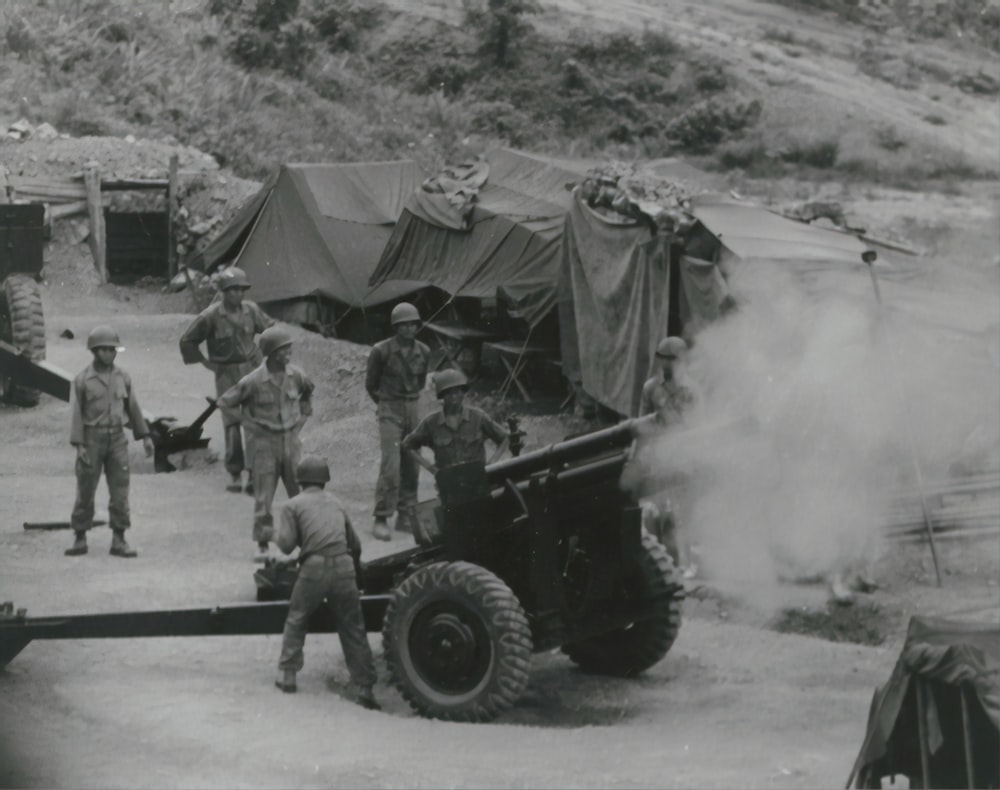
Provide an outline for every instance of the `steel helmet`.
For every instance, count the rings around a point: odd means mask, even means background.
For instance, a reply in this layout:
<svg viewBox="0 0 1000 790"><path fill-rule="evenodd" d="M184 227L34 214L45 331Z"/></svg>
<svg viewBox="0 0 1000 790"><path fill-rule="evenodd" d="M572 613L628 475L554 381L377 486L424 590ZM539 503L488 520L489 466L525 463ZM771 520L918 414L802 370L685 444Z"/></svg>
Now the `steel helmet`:
<svg viewBox="0 0 1000 790"><path fill-rule="evenodd" d="M656 356L666 358L676 358L683 354L688 348L686 341L682 338L677 336L671 336L662 340L658 345L656 351Z"/></svg>
<svg viewBox="0 0 1000 790"><path fill-rule="evenodd" d="M87 348L91 350L102 347L113 347L117 351L124 351L124 349L120 344L120 339L118 334L111 326L105 325L101 325L92 329L87 338Z"/></svg>
<svg viewBox="0 0 1000 790"><path fill-rule="evenodd" d="M298 464L296 468L296 478L299 483L308 483L321 485L329 482L331 478L327 463L322 459L316 456L305 456Z"/></svg>
<svg viewBox="0 0 1000 790"><path fill-rule="evenodd" d="M468 380L464 374L460 371L455 369L447 369L435 375L436 396L439 398L447 391L459 387L464 388L468 386Z"/></svg>
<svg viewBox="0 0 1000 790"><path fill-rule="evenodd" d="M240 268L233 266L224 270L219 274L218 281L219 288L224 291L233 288L249 289L251 287L246 273Z"/></svg>
<svg viewBox="0 0 1000 790"><path fill-rule="evenodd" d="M401 302L394 307L391 312L390 319L391 324L394 328L397 324L413 322L420 322L421 318L417 309L414 305L406 302Z"/></svg>
<svg viewBox="0 0 1000 790"><path fill-rule="evenodd" d="M259 347L266 358L279 349L291 345L293 341L291 336L287 331L276 326L272 326L264 330L261 334L259 340Z"/></svg>

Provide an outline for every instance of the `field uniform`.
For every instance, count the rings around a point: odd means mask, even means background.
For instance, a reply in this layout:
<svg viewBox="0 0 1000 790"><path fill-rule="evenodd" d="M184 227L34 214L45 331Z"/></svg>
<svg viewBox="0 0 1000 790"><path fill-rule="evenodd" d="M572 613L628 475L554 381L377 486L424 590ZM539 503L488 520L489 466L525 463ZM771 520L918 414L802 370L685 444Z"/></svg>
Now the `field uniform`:
<svg viewBox="0 0 1000 790"><path fill-rule="evenodd" d="M360 688L371 689L377 678L361 608L354 561L360 556L361 546L343 506L336 496L320 489L310 488L289 500L280 510L280 524L276 541L282 552L290 553L299 546L300 569L292 592L284 630L279 666L281 672L299 672L304 665L303 648L310 617L326 598L336 621L337 631L352 681Z"/></svg>
<svg viewBox="0 0 1000 790"><path fill-rule="evenodd" d="M106 372L99 372L92 363L73 380L71 392L71 422L70 441L72 445L86 447L86 462L78 458L76 464L77 493L71 519L71 527L77 533L87 532L94 517L95 495L102 471L106 477L109 493L109 527L116 532L122 532L130 527L128 441L124 430L129 424L135 438L140 440L150 435L128 374L116 365Z"/></svg>
<svg viewBox="0 0 1000 790"><path fill-rule="evenodd" d="M374 512L376 518L388 519L398 508L400 515L413 520L417 501L418 463L401 451L401 439L415 429L418 421L418 399L427 375L430 351L426 345L416 340L408 348L400 344L396 336L376 343L369 356L366 377L366 389L376 403L381 452L381 460Z"/></svg>
<svg viewBox="0 0 1000 790"><path fill-rule="evenodd" d="M245 300L241 303L239 311L228 311L219 300L212 304L198 315L180 339L180 351L185 364L195 364L203 361L199 346L205 341L207 348L207 359L215 368L216 396L222 395L262 363L262 355L253 337L276 323L254 303ZM239 476L247 465L239 421L222 412L225 440L225 468L234 478Z"/></svg>
<svg viewBox="0 0 1000 790"><path fill-rule="evenodd" d="M455 428L448 425L443 410L435 412L424 418L413 432L406 436L402 443L403 451L416 450L422 447L430 447L434 453L436 466L439 470L465 463L486 464L485 439L490 439L499 446L508 438L508 432L479 408L463 404Z"/></svg>
<svg viewBox="0 0 1000 790"><path fill-rule="evenodd" d="M311 399L315 384L295 365L288 365L283 373L275 375L268 370L265 361L219 398L220 406L241 410L241 422L247 438L247 461L252 473L255 502L253 522L253 538L259 545L273 539L273 518L271 508L278 480L282 480L289 497L297 495L300 489L295 476L295 469L301 452L299 434L302 418L312 413Z"/></svg>

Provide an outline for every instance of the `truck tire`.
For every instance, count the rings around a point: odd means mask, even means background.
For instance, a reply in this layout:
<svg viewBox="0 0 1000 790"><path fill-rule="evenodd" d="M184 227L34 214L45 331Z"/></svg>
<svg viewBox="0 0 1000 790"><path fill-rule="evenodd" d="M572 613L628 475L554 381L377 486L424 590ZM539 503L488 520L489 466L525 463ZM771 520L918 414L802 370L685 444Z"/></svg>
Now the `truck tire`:
<svg viewBox="0 0 1000 790"><path fill-rule="evenodd" d="M395 588L383 621L383 640L386 658L393 682L411 707L422 716L460 722L487 722L514 704L527 685L532 646L530 627L523 609L510 588L489 570L468 562L438 562L418 569Z"/></svg>
<svg viewBox="0 0 1000 790"><path fill-rule="evenodd" d="M26 353L31 360L38 361L45 359L45 330L41 295L37 283L29 275L13 274L5 279L0 297L0 338ZM41 394L36 390L16 386L11 378L0 375L0 399L21 406L37 406Z"/></svg>
<svg viewBox="0 0 1000 790"><path fill-rule="evenodd" d="M621 677L629 677L639 674L659 662L671 648L680 630L683 588L678 571L663 545L652 536L644 531L642 535L642 546L636 570L634 595L637 600L653 600L653 610L650 617L635 622L628 626L577 642L564 645L561 650L584 671Z"/></svg>

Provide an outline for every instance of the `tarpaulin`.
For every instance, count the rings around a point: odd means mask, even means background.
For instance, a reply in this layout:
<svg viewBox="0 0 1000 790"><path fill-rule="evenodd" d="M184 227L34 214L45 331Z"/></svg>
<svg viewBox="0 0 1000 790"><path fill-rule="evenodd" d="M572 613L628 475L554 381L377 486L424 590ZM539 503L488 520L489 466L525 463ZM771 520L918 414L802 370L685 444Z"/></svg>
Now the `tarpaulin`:
<svg viewBox="0 0 1000 790"><path fill-rule="evenodd" d="M587 394L603 405L621 414L637 414L643 381L650 375L656 344L666 333L669 298L669 237L653 236L646 225L611 222L592 210L575 196L566 218L561 253L558 303L563 374L572 382L579 382Z"/></svg>
<svg viewBox="0 0 1000 790"><path fill-rule="evenodd" d="M284 164L204 253L204 267L207 272L222 263L234 262L246 271L251 283L250 298L261 303L320 296L349 307L365 307L387 302L425 286L421 283L400 281L372 290L367 283L406 200L420 184L425 176L413 161L352 164Z"/></svg>
<svg viewBox="0 0 1000 790"><path fill-rule="evenodd" d="M564 217L571 200L567 187L584 179L590 163L556 160L501 148L484 155L489 174L476 193L471 212L462 215L444 193L419 191L410 198L369 283L376 285L402 279L432 284L453 295L488 299L496 296L498 286L513 289L529 284L534 291L540 282L548 282L553 293L558 274L558 252ZM553 303L554 297L533 300L539 309L526 309L523 316L534 327Z"/></svg>
<svg viewBox="0 0 1000 790"><path fill-rule="evenodd" d="M920 737L926 738L924 745L930 778L918 786L951 787L996 787L1000 728L1000 626L914 616L910 622L905 643L889 681L874 694L865 739L855 765L856 787L879 787L881 777L898 773L913 777L922 774ZM918 683L926 683L923 703L919 705L915 698ZM971 758L976 783L969 784L967 760ZM965 688L967 710L963 715L961 697ZM916 720L923 710L923 736Z"/></svg>

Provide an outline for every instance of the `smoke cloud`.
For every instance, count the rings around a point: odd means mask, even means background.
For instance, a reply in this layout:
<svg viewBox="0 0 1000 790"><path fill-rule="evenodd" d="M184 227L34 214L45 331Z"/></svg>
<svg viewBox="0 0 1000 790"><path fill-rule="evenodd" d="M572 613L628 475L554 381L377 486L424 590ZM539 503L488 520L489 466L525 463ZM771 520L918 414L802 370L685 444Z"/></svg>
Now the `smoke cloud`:
<svg viewBox="0 0 1000 790"><path fill-rule="evenodd" d="M739 309L699 332L682 375L695 392L697 404L679 425L640 452L640 462L656 477L684 481L671 494L683 538L699 547L699 563L709 577L737 582L776 605L779 581L860 570L877 558L888 504L900 488L916 488L916 461L927 480L963 470L960 466L996 466L1000 439L1000 381L992 325L998 316L995 284L984 289L970 280L945 295L930 274L888 270L879 276L884 307L878 306L867 268L799 267L757 261L745 264L728 282Z"/></svg>

